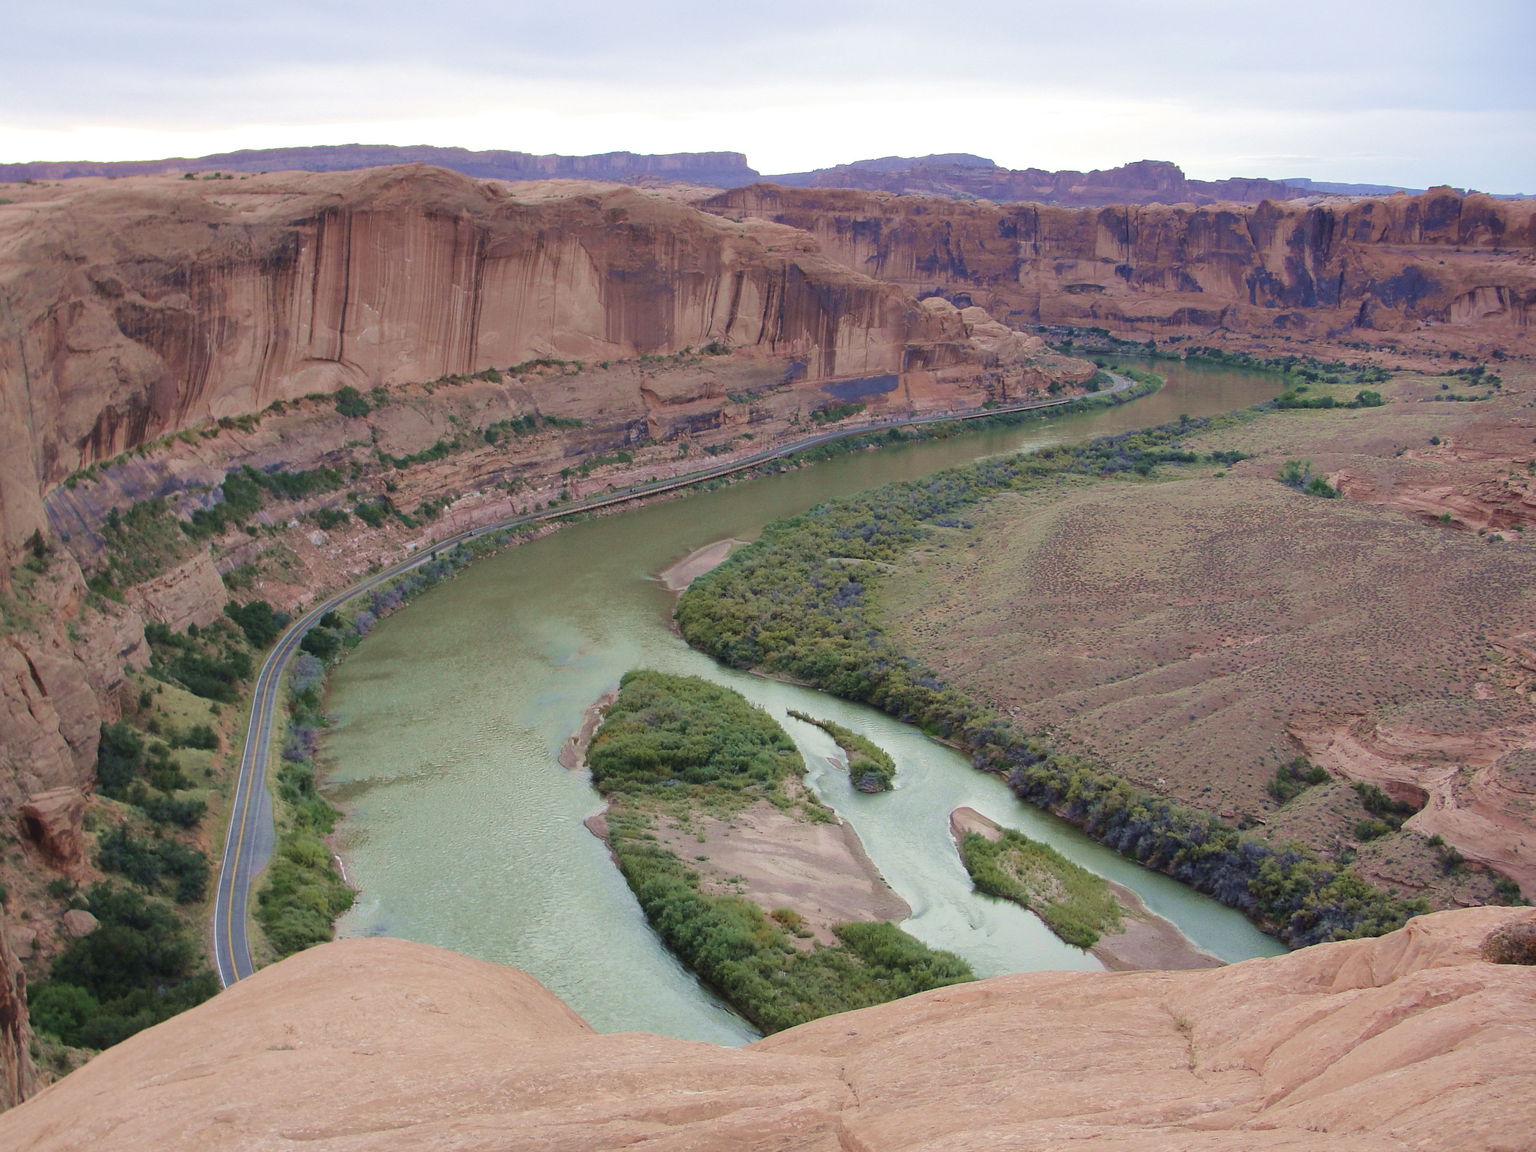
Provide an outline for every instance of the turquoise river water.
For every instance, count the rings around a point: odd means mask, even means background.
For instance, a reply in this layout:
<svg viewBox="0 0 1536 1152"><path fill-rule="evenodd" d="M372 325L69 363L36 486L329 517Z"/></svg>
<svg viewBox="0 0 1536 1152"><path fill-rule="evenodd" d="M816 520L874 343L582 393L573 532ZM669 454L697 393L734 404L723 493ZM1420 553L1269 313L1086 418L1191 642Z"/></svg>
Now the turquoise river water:
<svg viewBox="0 0 1536 1152"><path fill-rule="evenodd" d="M531 972L601 1031L645 1031L728 1044L753 1039L754 1031L710 995L657 941L602 845L580 823L602 807L585 777L561 767L555 757L592 702L635 666L703 676L741 692L783 722L806 756L812 788L855 827L876 867L913 908L907 931L966 957L980 976L1052 968L1097 969L1096 959L1057 940L1029 912L972 892L947 831L949 811L963 804L1053 845L1090 869L1126 885L1203 947L1229 961L1284 951L1235 912L1119 857L1060 822L1020 803L1001 781L972 770L964 758L881 713L809 690L729 670L687 647L669 626L672 599L655 574L698 547L726 538L752 539L766 523L835 497L984 457L1244 407L1277 394L1276 377L1160 362L1168 387L1127 405L941 441L856 453L797 471L591 520L485 560L388 619L333 673L327 707L336 719L323 744L327 792L346 809L341 848L360 900L339 926L340 934L404 936ZM861 796L824 758L835 749L823 731L785 716L790 707L836 721L870 736L899 762L898 789L883 796Z"/></svg>

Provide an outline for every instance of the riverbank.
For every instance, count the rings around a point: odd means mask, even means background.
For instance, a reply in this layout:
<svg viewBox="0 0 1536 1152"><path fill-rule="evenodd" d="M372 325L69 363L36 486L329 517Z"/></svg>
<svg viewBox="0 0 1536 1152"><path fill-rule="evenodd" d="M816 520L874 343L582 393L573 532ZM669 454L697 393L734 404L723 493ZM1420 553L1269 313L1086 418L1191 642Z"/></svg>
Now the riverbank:
<svg viewBox="0 0 1536 1152"><path fill-rule="evenodd" d="M1106 880L1106 884L1121 909L1122 931L1104 935L1088 951L1111 971L1200 969L1222 966L1222 961L1199 948L1170 922L1152 913L1135 893L1122 885ZM950 818L951 835L957 845L967 832L974 832L994 841L1001 839L1002 826L973 809L964 806L952 812Z"/></svg>

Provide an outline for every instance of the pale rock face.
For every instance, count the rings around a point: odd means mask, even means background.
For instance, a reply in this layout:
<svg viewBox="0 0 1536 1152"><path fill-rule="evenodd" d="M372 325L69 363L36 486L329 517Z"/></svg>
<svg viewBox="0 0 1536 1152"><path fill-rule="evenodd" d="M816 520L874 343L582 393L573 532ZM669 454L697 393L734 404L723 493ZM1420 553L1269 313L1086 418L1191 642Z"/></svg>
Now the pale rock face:
<svg viewBox="0 0 1536 1152"><path fill-rule="evenodd" d="M63 914L61 920L64 933L69 937L78 939L90 934L99 926L99 921L91 912L81 909L70 909Z"/></svg>
<svg viewBox="0 0 1536 1152"><path fill-rule="evenodd" d="M1033 973L956 986L863 1011L826 1018L737 1050L634 1034L599 1036L527 975L411 943L376 939L333 942L275 965L186 1014L130 1039L0 1119L0 1145L38 1152L271 1148L299 1141L314 1149L606 1149L640 1143L660 1149L972 1150L1007 1148L1154 1152L1486 1150L1519 1148L1536 1126L1536 968L1480 960L1482 941L1504 926L1533 920L1530 910L1478 909L1424 916L1386 938L1314 947L1285 957L1193 972Z"/></svg>

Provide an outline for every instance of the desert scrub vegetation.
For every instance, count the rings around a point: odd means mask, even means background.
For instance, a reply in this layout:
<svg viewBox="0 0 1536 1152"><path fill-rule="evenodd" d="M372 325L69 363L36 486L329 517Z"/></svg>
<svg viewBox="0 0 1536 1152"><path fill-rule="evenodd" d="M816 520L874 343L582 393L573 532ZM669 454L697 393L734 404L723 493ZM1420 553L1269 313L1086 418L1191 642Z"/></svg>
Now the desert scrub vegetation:
<svg viewBox="0 0 1536 1152"><path fill-rule="evenodd" d="M699 678L639 670L625 674L617 697L593 739L587 755L594 785L606 796L649 796L663 790L697 798L703 791L739 794L744 802L778 792L783 781L801 775L805 767L791 739L767 712L750 704L740 694Z"/></svg>
<svg viewBox="0 0 1536 1152"><path fill-rule="evenodd" d="M1279 803L1284 805L1310 787L1325 783L1331 778L1326 770L1309 762L1305 757L1298 756L1278 769L1266 786L1268 792Z"/></svg>
<svg viewBox="0 0 1536 1152"><path fill-rule="evenodd" d="M995 841L975 831L966 831L959 844L960 856L978 891L1020 904L1036 914L1064 942L1085 949L1093 947L1102 935L1118 933L1122 929L1121 908L1105 880L1071 861L1053 849L1010 829L1004 829Z"/></svg>
<svg viewBox="0 0 1536 1152"><path fill-rule="evenodd" d="M1308 494L1331 499L1339 496L1339 492L1330 485L1324 477L1316 475L1312 472L1312 462L1308 460L1288 459L1282 466L1277 476L1278 481L1283 485Z"/></svg>
<svg viewBox="0 0 1536 1152"><path fill-rule="evenodd" d="M48 979L33 986L27 995L33 1026L72 1046L96 1049L108 1047L211 997L219 988L216 976L202 966L198 939L184 920L166 903L126 886L102 881L74 901L97 918L99 927L71 944L55 960Z"/></svg>
<svg viewBox="0 0 1536 1152"><path fill-rule="evenodd" d="M800 711L791 709L789 715L820 728L832 737L847 758L846 768L855 788L866 793L877 793L892 790L897 767L888 753L866 737L832 721L822 720Z"/></svg>
<svg viewBox="0 0 1536 1152"><path fill-rule="evenodd" d="M885 566L927 537L935 525L999 494L1045 490L1066 479L1151 475L1167 465L1213 462L1184 446L1184 437L1211 422L1195 418L1173 425L956 468L827 504L765 527L760 539L693 584L677 604L677 622L687 641L730 665L789 676L855 701L865 702L967 749L976 768L1003 776L1022 799L1062 816L1128 857L1160 870L1238 909L1295 946L1391 931L1428 905L1391 896L1297 842L1271 843L1210 814L1138 787L1084 758L1059 752L1040 736L1021 731L1001 713L973 700L898 648L883 629L874 599Z"/></svg>
<svg viewBox="0 0 1536 1152"><path fill-rule="evenodd" d="M886 922L853 922L834 925L835 945L799 946L801 917L791 909L766 910L738 895L705 893L700 875L659 842L654 825L657 811L685 812L691 807L717 807L723 794L727 810L782 794L785 783L803 773L803 762L778 723L736 693L701 679L643 670L628 673L587 754L596 787L609 799L608 842L620 869L650 923L675 954L755 1026L770 1033L829 1014L863 1007L975 977L966 963L949 952L935 951Z"/></svg>
<svg viewBox="0 0 1536 1152"><path fill-rule="evenodd" d="M273 950L281 957L332 939L334 919L351 907L355 893L332 868L331 851L324 840L341 814L318 793L314 760L320 732L327 724L320 708L325 669L322 660L305 652L296 658L288 682L289 717L287 734L276 779L279 808L277 845L259 891L255 916Z"/></svg>

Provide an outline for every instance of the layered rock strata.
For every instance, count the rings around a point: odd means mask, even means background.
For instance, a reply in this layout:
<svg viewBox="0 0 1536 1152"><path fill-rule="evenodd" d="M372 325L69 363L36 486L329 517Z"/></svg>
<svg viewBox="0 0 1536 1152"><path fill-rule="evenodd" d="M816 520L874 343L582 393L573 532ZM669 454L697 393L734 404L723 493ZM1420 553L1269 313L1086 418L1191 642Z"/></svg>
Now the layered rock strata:
<svg viewBox="0 0 1536 1152"><path fill-rule="evenodd" d="M335 174L285 174L214 183L157 178L21 189L17 201L0 207L0 291L9 338L0 347L0 420L12 449L0 463L0 514L8 558L41 522L40 496L76 470L177 431L315 393L433 379L541 358L595 361L661 355L712 344L786 362L802 383L886 375L928 381L947 368L977 366L960 317L920 308L906 292L825 259L799 231L732 222L671 202L618 188L491 184L435 169L408 167Z"/></svg>
<svg viewBox="0 0 1536 1152"><path fill-rule="evenodd" d="M812 232L826 254L857 270L900 284L915 293L982 305L1007 322L1107 327L1123 335L1208 342L1236 337L1395 343L1406 349L1475 353L1533 351L1531 320L1536 307L1536 204L1437 189L1423 195L1323 204L1266 201L1257 205L1066 207L963 202L916 196L757 185L724 193L703 203L729 218L763 218Z"/></svg>

